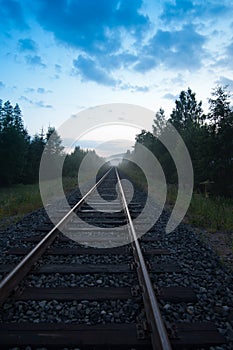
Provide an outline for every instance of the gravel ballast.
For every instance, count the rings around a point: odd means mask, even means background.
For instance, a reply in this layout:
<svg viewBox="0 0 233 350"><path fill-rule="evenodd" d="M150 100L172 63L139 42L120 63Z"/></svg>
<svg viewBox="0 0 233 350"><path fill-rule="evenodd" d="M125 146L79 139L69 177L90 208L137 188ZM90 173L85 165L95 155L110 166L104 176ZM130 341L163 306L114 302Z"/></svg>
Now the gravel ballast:
<svg viewBox="0 0 233 350"><path fill-rule="evenodd" d="M181 269L181 273L167 273L159 274L151 273L152 280L157 287L170 286L182 286L191 287L197 295L198 303L185 303L175 304L161 300L159 302L164 320L169 323L180 321L184 322L211 321L216 325L220 333L224 335L227 341L226 345L210 348L217 350L223 349L228 350L233 349L233 282L232 271L226 267L212 249L204 242L199 237L189 225L181 224L171 233L165 233L165 223L168 219L169 211L164 211L161 217L147 235L148 237L161 236L161 241L143 242L142 246L146 248L166 248L171 251L171 255L157 256L150 256L151 262L177 263ZM0 322L62 322L94 324L99 323L127 323L134 322L141 309L141 301L136 300L97 301L87 301L59 302L55 300L49 301L20 301L14 302L10 301L4 304L0 316ZM57 273L50 275L29 275L25 282L26 287L72 287L76 286L125 287L130 287L136 284L137 280L135 274L104 274L62 275ZM44 224L48 219L43 208L26 216L19 222L0 232L1 237L0 244L0 264L15 264L23 258L5 254L11 247L31 247L35 244L23 242L23 238L38 234L37 227ZM42 257L39 264L48 263L67 264L71 263L112 264L124 264L133 262L131 255L81 256L55 256ZM79 246L79 244L71 241L68 246Z"/></svg>

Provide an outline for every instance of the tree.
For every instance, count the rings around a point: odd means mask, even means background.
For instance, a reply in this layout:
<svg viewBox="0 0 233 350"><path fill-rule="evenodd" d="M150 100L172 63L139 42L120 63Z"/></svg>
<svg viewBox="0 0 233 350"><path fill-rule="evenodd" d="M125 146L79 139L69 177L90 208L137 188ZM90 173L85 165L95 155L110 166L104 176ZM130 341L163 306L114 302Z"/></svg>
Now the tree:
<svg viewBox="0 0 233 350"><path fill-rule="evenodd" d="M207 180L214 181L215 193L221 195L233 197L233 186L232 182L233 174L233 111L230 105L230 94L225 87L216 87L213 91L212 96L209 100L209 112L206 116L202 110L202 102L197 102L195 94L189 87L187 91L180 91L179 99L175 101L175 106L168 120L177 130L187 146L192 161L194 173L194 183L196 188L199 188L200 183ZM161 165L165 174L166 178L169 183L176 183L177 179L176 167L169 153L166 148L160 141L160 136L164 136L163 133L166 132L170 125L166 121L164 110L161 108L156 114L152 125L153 133L143 130L136 137L136 142L134 150L131 157L133 160L137 151L137 143L141 143L153 153Z"/></svg>
<svg viewBox="0 0 233 350"><path fill-rule="evenodd" d="M165 116L165 112L161 107L157 113L156 111L155 117L153 121L152 130L153 128L153 135L157 137L160 136L165 127L166 127L167 123Z"/></svg>
<svg viewBox="0 0 233 350"><path fill-rule="evenodd" d="M227 89L227 86L223 87L217 86L212 93L212 98L209 99L209 111L208 117L210 121L211 145L212 156L211 169L213 174L213 178L220 193L227 196L231 193L233 197L233 188L232 184L233 170L233 112L230 106L230 98L231 96Z"/></svg>
<svg viewBox="0 0 233 350"><path fill-rule="evenodd" d="M209 108L210 112L208 115L208 117L211 122L211 126L213 131L216 132L221 132L221 128L225 126L224 125L228 123L228 121L226 121L232 117L230 117L231 113L230 102L229 100L231 96L229 92L227 90L227 86L221 87L222 86L218 86L213 89L212 96L214 97L209 99Z"/></svg>
<svg viewBox="0 0 233 350"><path fill-rule="evenodd" d="M22 178L25 165L27 149L29 140L28 134L26 130L23 126L21 111L18 105L13 108L10 102L6 101L1 109L1 117L0 152L0 162L1 166L0 179L0 184L10 184L20 182Z"/></svg>
<svg viewBox="0 0 233 350"><path fill-rule="evenodd" d="M66 156L63 169L63 175L66 176L77 177L78 171L81 163L84 157L87 155L88 151L83 150L78 146L76 146L74 150L71 154L66 155Z"/></svg>
<svg viewBox="0 0 233 350"><path fill-rule="evenodd" d="M49 125L46 135L46 145L45 152L51 156L57 156L61 155L64 148L62 145L62 141L60 136L58 134L54 127L50 127Z"/></svg>
<svg viewBox="0 0 233 350"><path fill-rule="evenodd" d="M1 132L3 128L3 120L2 105L2 101L0 98L0 134L1 136Z"/></svg>
<svg viewBox="0 0 233 350"><path fill-rule="evenodd" d="M13 110L13 122L16 129L22 132L24 132L24 128L23 123L22 116L20 108L18 104L16 104Z"/></svg>
<svg viewBox="0 0 233 350"><path fill-rule="evenodd" d="M169 120L178 131L188 127L193 124L202 125L205 117L203 114L202 106L202 102L197 103L195 95L189 87L187 91L188 92L182 91L181 92L179 96L179 100L175 101L176 106L173 110Z"/></svg>
<svg viewBox="0 0 233 350"><path fill-rule="evenodd" d="M28 146L27 161L27 166L26 164L23 180L24 183L34 183L38 181L39 179L39 170L42 153L43 153L45 145L45 141L43 131L39 134L35 134L33 138L30 141L29 148Z"/></svg>
<svg viewBox="0 0 233 350"><path fill-rule="evenodd" d="M157 159L161 165L165 174L166 178L168 182L173 183L177 181L177 175L176 168L172 159L166 147L162 143L159 138L166 130L169 126L167 124L167 120L166 120L164 111L161 107L160 109L155 115L152 127L153 133L143 130L136 136L136 140L135 149L133 153L133 160L137 155L137 143L140 143L152 152Z"/></svg>
<svg viewBox="0 0 233 350"><path fill-rule="evenodd" d="M49 127L46 136L45 140L46 142L43 154L43 169L41 169L41 179L45 180L54 179L60 176L60 169L62 168L63 162L65 155L63 152L64 147L62 146L62 142L61 138L58 134L54 127Z"/></svg>
<svg viewBox="0 0 233 350"><path fill-rule="evenodd" d="M180 99L175 101L176 106L173 110L169 120L181 135L187 147L190 154L193 166L194 172L194 180L196 187L202 181L204 181L209 178L209 169L211 160L210 151L210 137L207 125L206 124L206 116L203 112L202 107L202 102L197 102L195 93L189 88L188 88L187 92L181 91L179 98Z"/></svg>
<svg viewBox="0 0 233 350"><path fill-rule="evenodd" d="M13 113L13 108L9 100L5 102L2 108L2 125L3 129L10 128L12 125L13 127L13 122L14 118Z"/></svg>

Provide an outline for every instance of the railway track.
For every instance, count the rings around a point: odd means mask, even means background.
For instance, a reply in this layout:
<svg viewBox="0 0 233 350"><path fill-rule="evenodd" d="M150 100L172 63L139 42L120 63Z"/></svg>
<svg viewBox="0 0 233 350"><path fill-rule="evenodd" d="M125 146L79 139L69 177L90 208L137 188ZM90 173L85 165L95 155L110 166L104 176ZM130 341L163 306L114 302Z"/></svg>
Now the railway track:
<svg viewBox="0 0 233 350"><path fill-rule="evenodd" d="M38 234L22 238L23 247L14 247L8 250L8 255L18 257L23 260L14 266L7 264L1 265L0 272L4 277L0 283L1 318L0 329L0 349L8 349L15 347L24 349L26 345L36 350L41 347L51 349L71 348L82 349L172 349L199 348L222 345L226 340L218 331L216 326L210 322L182 322L178 319L174 322L168 322L159 309L166 310L170 304L179 304L186 305L188 314L197 300L194 290L188 287L173 285L159 287L155 282L155 276L182 274L182 270L177 261L172 260L173 251L164 244L162 234L153 228L140 239L136 239L137 233L132 220L141 213L145 203L144 198L136 193L128 206L124 191L117 171L114 167L100 179L96 185L82 198L79 193L72 201L72 210L68 212L58 211L57 215L62 218L54 228L49 221L38 229ZM93 209L89 203L97 204L96 196L97 190L107 203L102 207L102 213ZM92 225L92 229L87 229L69 218L73 212L84 221ZM76 241L71 240L60 232L65 226ZM128 235L133 243L121 246L121 243ZM109 203L117 198L116 185L121 198L109 206ZM115 227L122 227L116 236ZM127 230L122 226L127 222ZM113 245L109 249L109 241Z"/></svg>

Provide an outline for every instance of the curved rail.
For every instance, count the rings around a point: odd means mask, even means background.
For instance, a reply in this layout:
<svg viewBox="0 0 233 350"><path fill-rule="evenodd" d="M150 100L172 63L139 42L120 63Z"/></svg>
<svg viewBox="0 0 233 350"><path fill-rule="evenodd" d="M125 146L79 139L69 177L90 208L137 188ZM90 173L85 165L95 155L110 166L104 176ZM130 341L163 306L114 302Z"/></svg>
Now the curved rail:
<svg viewBox="0 0 233 350"><path fill-rule="evenodd" d="M130 233L133 239L132 246L133 246L134 256L137 263L137 269L138 277L140 282L143 287L143 297L145 309L146 314L148 323L151 329L151 336L152 346L154 350L170 350L172 349L162 318L156 298L154 292L146 265L137 237L131 217L127 204L123 189L121 184L119 175L117 169L115 168L116 173L125 212L127 217L129 233Z"/></svg>
<svg viewBox="0 0 233 350"><path fill-rule="evenodd" d="M67 214L63 217L45 237L24 257L19 263L0 283L0 304L4 303L7 298L14 289L21 281L30 270L36 261L39 259L56 237L59 231L58 230L64 226L67 222L72 213L82 205L85 200L97 187L104 179L109 173L112 169L106 172L103 176L86 194Z"/></svg>

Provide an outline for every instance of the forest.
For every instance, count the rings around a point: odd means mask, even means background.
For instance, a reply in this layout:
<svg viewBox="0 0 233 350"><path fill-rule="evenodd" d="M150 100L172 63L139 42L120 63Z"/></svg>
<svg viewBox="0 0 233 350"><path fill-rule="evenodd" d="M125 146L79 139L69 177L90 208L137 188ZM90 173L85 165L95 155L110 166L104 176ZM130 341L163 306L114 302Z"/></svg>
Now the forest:
<svg viewBox="0 0 233 350"><path fill-rule="evenodd" d="M136 156L137 148L137 143L141 143L151 151L156 156L160 163L165 174L168 183L173 184L177 184L177 174L175 165L169 153L158 137L169 127L169 122L173 125L182 137L187 147L191 157L194 173L194 186L195 190L203 192L207 187L208 192L216 196L233 197L233 110L230 104L231 95L227 86L217 86L212 90L212 94L208 101L209 108L208 113L204 113L202 107L202 101L197 101L195 93L189 88L185 91L181 91L170 116L165 116L165 112L162 108L156 113L152 127L153 133L143 130L136 137L136 143L133 151L131 155L132 162ZM135 171L135 165L131 163L131 172Z"/></svg>
<svg viewBox="0 0 233 350"><path fill-rule="evenodd" d="M98 159L98 156L92 151L83 150L77 146L71 154L65 154L61 139L54 127L49 126L47 132L42 132L31 137L24 126L21 109L17 103L14 108L8 100L3 104L1 99L0 102L0 162L1 166L0 171L0 187L3 187L21 183L24 184L31 184L39 182L39 170L42 153L45 151L51 168L56 167L56 161L61 157L65 157L63 171L63 175L72 177L77 175L77 171L82 160L88 152L91 152L93 159ZM50 180L53 176L51 171L51 175Z"/></svg>
<svg viewBox="0 0 233 350"><path fill-rule="evenodd" d="M166 149L157 138L168 126L168 122L172 124L181 135L189 151L193 165L195 189L202 189L201 183L209 183L213 194L228 197L233 197L233 110L230 104L231 95L227 87L218 86L213 89L212 94L208 100L209 108L208 113L204 113L202 107L202 101L196 101L196 95L190 88L181 92L169 117L165 116L165 112L162 108L156 113L152 127L153 133L143 130L136 137L136 143L141 143L155 154L165 173L168 184L176 183L177 177L175 164ZM55 155L59 157L65 157L63 176L76 176L80 163L88 151L76 147L72 153L68 155L64 154L61 138L53 127L48 127L47 131L31 136L29 134L24 126L21 109L17 103L14 108L8 100L4 104L0 101L0 183L1 187L19 183L28 184L38 182L40 160L45 147L49 157L53 161ZM136 151L136 146L131 155L132 161ZM95 152L91 151L94 157L98 158ZM53 138L49 137L53 134Z"/></svg>

